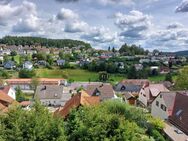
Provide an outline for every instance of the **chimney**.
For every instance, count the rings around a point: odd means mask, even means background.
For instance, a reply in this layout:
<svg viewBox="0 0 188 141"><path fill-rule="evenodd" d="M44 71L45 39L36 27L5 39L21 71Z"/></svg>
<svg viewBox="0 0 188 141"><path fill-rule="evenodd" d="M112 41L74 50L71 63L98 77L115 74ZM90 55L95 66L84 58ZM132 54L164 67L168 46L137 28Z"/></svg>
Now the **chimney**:
<svg viewBox="0 0 188 141"><path fill-rule="evenodd" d="M45 85L42 89L42 90L46 90L46 86Z"/></svg>
<svg viewBox="0 0 188 141"><path fill-rule="evenodd" d="M149 82L147 82L149 81L145 82L144 86L143 84L144 88L149 86Z"/></svg>
<svg viewBox="0 0 188 141"><path fill-rule="evenodd" d="M103 82L100 86L101 87L103 87L104 86Z"/></svg>

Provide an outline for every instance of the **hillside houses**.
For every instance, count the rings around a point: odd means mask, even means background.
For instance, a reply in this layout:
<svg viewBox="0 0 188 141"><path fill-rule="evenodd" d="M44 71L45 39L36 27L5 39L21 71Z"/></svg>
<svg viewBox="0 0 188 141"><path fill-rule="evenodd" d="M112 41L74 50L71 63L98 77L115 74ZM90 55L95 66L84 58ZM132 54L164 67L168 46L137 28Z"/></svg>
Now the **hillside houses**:
<svg viewBox="0 0 188 141"><path fill-rule="evenodd" d="M46 106L64 106L67 101L71 98L71 93L70 95L69 90L65 90L67 89L66 87L61 85L62 86L54 85L41 85L37 87L36 92L36 98L39 99L42 104Z"/></svg>
<svg viewBox="0 0 188 141"><path fill-rule="evenodd" d="M145 83L150 83L149 80L143 79L126 79L128 80L123 80L116 85L115 87L115 91L118 92L122 92L120 93L127 92L134 92L139 93L140 91L140 90Z"/></svg>
<svg viewBox="0 0 188 141"><path fill-rule="evenodd" d="M14 88L20 87L20 89L24 91L33 90L32 83L33 83L33 79L9 79L5 80L5 83L10 86ZM56 79L44 78L40 78L36 80L39 82L39 85L59 85L57 86L61 85L65 85L67 84L67 80L63 79L64 78L60 79Z"/></svg>
<svg viewBox="0 0 188 141"><path fill-rule="evenodd" d="M151 84L147 83L145 84L144 84L139 93L139 95L138 99L141 105L143 105L145 107L150 107L155 98L162 92L169 92L169 90L162 84Z"/></svg>
<svg viewBox="0 0 188 141"><path fill-rule="evenodd" d="M64 117L67 117L70 112L73 108L77 108L81 106L91 106L96 105L100 103L100 98L96 96L90 96L87 92L82 90L83 91L81 91L76 94L68 101L66 103L63 108L60 108L56 110L54 114L57 115Z"/></svg>
<svg viewBox="0 0 188 141"><path fill-rule="evenodd" d="M151 112L152 116L160 118L164 120L167 120L170 115L171 117L174 105L175 98L176 96L176 92L161 92L155 99L152 103L151 110Z"/></svg>
<svg viewBox="0 0 188 141"><path fill-rule="evenodd" d="M101 102L102 101L116 98L118 97L116 96L114 91L112 85L103 83L102 84L98 84L92 85L92 84L87 86L86 88L86 92L91 96L96 96L100 97Z"/></svg>

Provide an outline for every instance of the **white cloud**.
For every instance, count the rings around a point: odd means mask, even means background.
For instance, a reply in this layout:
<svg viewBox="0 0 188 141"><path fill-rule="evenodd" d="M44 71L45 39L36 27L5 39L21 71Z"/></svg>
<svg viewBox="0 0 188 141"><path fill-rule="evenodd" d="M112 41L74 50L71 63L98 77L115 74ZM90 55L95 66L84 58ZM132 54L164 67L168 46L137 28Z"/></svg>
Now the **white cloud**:
<svg viewBox="0 0 188 141"><path fill-rule="evenodd" d="M136 38L141 39L146 37L148 32L152 26L151 20L151 16L147 15L144 15L142 12L134 10L132 11L130 11L129 14L125 14L121 13L120 12L115 14L115 24L121 31L119 35L126 38Z"/></svg>
<svg viewBox="0 0 188 141"><path fill-rule="evenodd" d="M177 6L175 11L178 12L188 12L188 0L184 0L179 4L181 5Z"/></svg>
<svg viewBox="0 0 188 141"><path fill-rule="evenodd" d="M80 32L84 32L88 30L89 26L86 22L82 21L75 20L77 21L73 21L66 23L64 30L65 32L74 33Z"/></svg>
<svg viewBox="0 0 188 141"><path fill-rule="evenodd" d="M165 29L159 29L154 33L146 40L145 41L145 47L152 49L156 48L160 50L166 50L164 51L174 50L172 51L179 50L183 50L187 49L188 43L187 44L188 38L188 29L183 26L184 25L178 26L174 26L177 25L181 25L176 23L175 25L171 24Z"/></svg>
<svg viewBox="0 0 188 141"><path fill-rule="evenodd" d="M115 35L115 34L111 32L109 28L105 28L104 26L100 27L91 27L89 31L83 34L81 37L82 38L89 41L99 43L105 43L114 41L116 36Z"/></svg>
<svg viewBox="0 0 188 141"><path fill-rule="evenodd" d="M10 4L0 5L0 25L7 26L5 25L10 25L14 22L21 17L23 17L31 14L35 15L37 14L36 9L36 5L34 3L26 1L22 1L24 2L20 5L18 6L13 6Z"/></svg>
<svg viewBox="0 0 188 141"><path fill-rule="evenodd" d="M78 19L79 18L78 14L77 14L71 10L69 9L62 8L57 15L57 19L62 20L67 20L74 19Z"/></svg>
<svg viewBox="0 0 188 141"><path fill-rule="evenodd" d="M13 32L25 33L30 32L38 32L36 31L40 30L40 26L38 17L35 16L35 15L31 15L26 18L24 19L21 18L13 27Z"/></svg>

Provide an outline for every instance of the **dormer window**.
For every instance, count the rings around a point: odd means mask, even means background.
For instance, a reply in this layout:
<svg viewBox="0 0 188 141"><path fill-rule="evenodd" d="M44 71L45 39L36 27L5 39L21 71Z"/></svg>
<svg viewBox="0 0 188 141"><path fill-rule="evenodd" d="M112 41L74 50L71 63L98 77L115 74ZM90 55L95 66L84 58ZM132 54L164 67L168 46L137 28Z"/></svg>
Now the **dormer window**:
<svg viewBox="0 0 188 141"><path fill-rule="evenodd" d="M122 85L121 90L125 90L126 88L127 87L123 86Z"/></svg>
<svg viewBox="0 0 188 141"><path fill-rule="evenodd" d="M101 94L98 92L94 95L99 96Z"/></svg>

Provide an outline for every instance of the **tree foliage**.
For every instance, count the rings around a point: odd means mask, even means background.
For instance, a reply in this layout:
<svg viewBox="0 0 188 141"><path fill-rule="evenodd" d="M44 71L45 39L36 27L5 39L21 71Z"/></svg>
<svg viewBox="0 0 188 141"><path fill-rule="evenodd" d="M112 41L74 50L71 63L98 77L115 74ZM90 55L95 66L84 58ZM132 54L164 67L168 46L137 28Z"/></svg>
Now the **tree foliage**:
<svg viewBox="0 0 188 141"><path fill-rule="evenodd" d="M10 36L6 36L0 40L0 43L4 44L13 45L24 45L22 46L29 45L39 45L49 47L55 47L59 48L68 47L73 48L71 47L83 46L85 48L91 48L91 45L82 41L67 39L50 39L38 37L26 37Z"/></svg>
<svg viewBox="0 0 188 141"><path fill-rule="evenodd" d="M23 69L19 71L19 78L31 78L35 76L36 74L34 70L31 70Z"/></svg>
<svg viewBox="0 0 188 141"><path fill-rule="evenodd" d="M148 51L146 51L142 48L135 45L132 45L130 46L125 43L124 46L123 44L119 50L120 53L126 55L143 55L148 53Z"/></svg>
<svg viewBox="0 0 188 141"><path fill-rule="evenodd" d="M182 69L181 70L179 73L175 82L175 88L179 90L187 90L188 88L188 67L185 67Z"/></svg>
<svg viewBox="0 0 188 141"><path fill-rule="evenodd" d="M78 111L74 110L71 113L68 117L65 126L67 136L69 141L74 141L78 140L85 141L93 140L98 141L102 140L111 141L119 140L126 141L145 141L150 140L159 139L159 141L163 141L164 138L159 131L163 128L163 124L160 120L160 125L156 124L156 122L150 122L154 120L151 116L146 114L143 110L132 107L118 101L108 101L103 103L98 106L92 107L81 107ZM155 133L150 133L149 135L146 131L150 126L152 130L155 130ZM155 136L157 133L158 137ZM151 138L148 137L151 136Z"/></svg>
<svg viewBox="0 0 188 141"><path fill-rule="evenodd" d="M49 113L47 109L42 106L37 102L31 110L29 111L22 110L20 107L15 107L11 109L7 115L1 116L0 117L0 129L1 127L0 134L0 139L4 140L5 141L61 141L66 140L66 137L64 133L64 124L63 120L55 117L53 117L53 115Z"/></svg>

